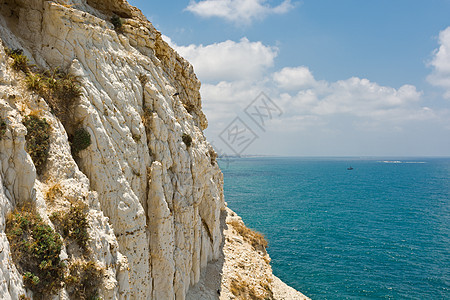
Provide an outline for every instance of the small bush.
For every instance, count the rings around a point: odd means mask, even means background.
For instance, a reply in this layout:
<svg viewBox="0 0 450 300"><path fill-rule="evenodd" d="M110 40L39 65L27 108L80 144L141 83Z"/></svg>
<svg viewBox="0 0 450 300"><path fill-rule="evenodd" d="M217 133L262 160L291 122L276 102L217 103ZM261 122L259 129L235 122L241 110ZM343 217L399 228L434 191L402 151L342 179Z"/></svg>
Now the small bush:
<svg viewBox="0 0 450 300"><path fill-rule="evenodd" d="M229 222L229 224L233 226L237 233L239 234L256 249L261 248L259 247L267 248L268 244L268 243L263 234L252 230L245 226L245 224L241 221L235 219Z"/></svg>
<svg viewBox="0 0 450 300"><path fill-rule="evenodd" d="M246 281L238 274L237 278L231 278L230 289L231 293L238 299L247 300L247 299L256 300L264 300L273 299L273 293L269 284L272 280L265 279L259 284L262 290L262 291L258 292L252 284Z"/></svg>
<svg viewBox="0 0 450 300"><path fill-rule="evenodd" d="M19 300L31 300L31 298L26 296L25 294L22 294L19 296Z"/></svg>
<svg viewBox="0 0 450 300"><path fill-rule="evenodd" d="M192 142L192 138L189 134L183 133L182 137L182 141L185 143L188 148L191 146Z"/></svg>
<svg viewBox="0 0 450 300"><path fill-rule="evenodd" d="M44 168L47 160L50 143L50 126L45 119L41 119L36 116L31 115L24 117L23 123L27 129L26 140L26 150L30 155L36 167L37 172L40 174Z"/></svg>
<svg viewBox="0 0 450 300"><path fill-rule="evenodd" d="M58 73L58 75L55 79L54 83L49 86L52 90L55 97L59 99L68 103L72 103L73 102L81 97L82 93L78 77L65 73Z"/></svg>
<svg viewBox="0 0 450 300"><path fill-rule="evenodd" d="M213 167L216 163L216 162L218 155L215 151L211 149L208 153L209 153L211 164Z"/></svg>
<svg viewBox="0 0 450 300"><path fill-rule="evenodd" d="M87 218L87 205L81 202L78 202L73 205L72 204L68 213L59 212L53 213L50 217L51 221L55 224L56 228L62 232L63 237L75 241L85 254L89 253L88 243L89 241L89 235L87 231L89 226Z"/></svg>
<svg viewBox="0 0 450 300"><path fill-rule="evenodd" d="M82 128L78 128L75 132L71 141L71 145L72 153L76 155L81 151L85 149L91 145L91 136L89 132L86 129Z"/></svg>
<svg viewBox="0 0 450 300"><path fill-rule="evenodd" d="M67 128L70 117L82 94L82 93L79 81L77 77L60 71L56 69L52 71L45 71L42 75L43 88L40 89L40 95L45 98L55 114Z"/></svg>
<svg viewBox="0 0 450 300"><path fill-rule="evenodd" d="M191 114L195 109L195 106L194 105L189 103L190 104L183 104L184 108L188 111L187 112Z"/></svg>
<svg viewBox="0 0 450 300"><path fill-rule="evenodd" d="M237 277L239 278L232 278L231 281L230 290L233 295L236 296L236 299L245 300L251 299L252 300L264 300L267 298L257 296L257 294L255 290L251 285L250 283L245 281L239 276Z"/></svg>
<svg viewBox="0 0 450 300"><path fill-rule="evenodd" d="M49 202L50 204L54 204L55 200L58 199L62 198L63 194L61 190L61 185L60 183L56 183L50 188L48 190L46 194L46 198Z"/></svg>
<svg viewBox="0 0 450 300"><path fill-rule="evenodd" d="M237 297L242 296L244 296L246 293L248 284L244 282L243 282L242 278L239 277L238 279L233 278L231 279L230 290L233 295Z"/></svg>
<svg viewBox="0 0 450 300"><path fill-rule="evenodd" d="M138 77L139 80L142 86L146 86L145 85L149 80L147 76L143 74L139 74Z"/></svg>
<svg viewBox="0 0 450 300"><path fill-rule="evenodd" d="M0 119L0 141L6 133L7 130L7 126L5 121L1 118Z"/></svg>
<svg viewBox="0 0 450 300"><path fill-rule="evenodd" d="M98 299L98 291L100 286L101 286L104 274L103 269L94 262L90 261L74 260L69 266L68 274L65 280L68 292L72 299L78 299L82 300L87 299Z"/></svg>
<svg viewBox="0 0 450 300"><path fill-rule="evenodd" d="M132 134L133 141L134 140L136 143L140 142L141 138L141 135L137 134Z"/></svg>
<svg viewBox="0 0 450 300"><path fill-rule="evenodd" d="M59 71L57 68L50 71L48 70L42 73L38 73L28 72L26 78L26 84L29 89L35 92L45 99L55 114L65 126L71 125L68 124L69 118L80 98L82 94L80 83L78 77Z"/></svg>
<svg viewBox="0 0 450 300"><path fill-rule="evenodd" d="M10 244L12 257L19 271L23 276L24 283L26 287L33 291L36 298L42 298L46 295L52 295L57 293L61 287L64 276L64 265L60 260L60 255L62 244L60 237L50 226L44 223L40 217L31 206L27 206L15 211L7 216L5 232Z"/></svg>
<svg viewBox="0 0 450 300"><path fill-rule="evenodd" d="M29 89L37 93L42 96L43 96L46 90L46 86L44 81L44 77L40 74L36 73L29 73L26 78L25 81L28 89Z"/></svg>
<svg viewBox="0 0 450 300"><path fill-rule="evenodd" d="M115 15L111 17L111 23L113 24L114 28L116 31L120 31L123 25L122 19L119 16Z"/></svg>
<svg viewBox="0 0 450 300"><path fill-rule="evenodd" d="M142 114L141 119L143 123L146 128L150 128L153 116L153 112L150 108L144 107L143 112L143 116Z"/></svg>
<svg viewBox="0 0 450 300"><path fill-rule="evenodd" d="M23 51L22 49L18 49L10 50L12 49L7 49L6 51L7 55L13 58L12 68L17 71L23 71L24 73L28 73L29 71L28 59L24 54L23 56Z"/></svg>

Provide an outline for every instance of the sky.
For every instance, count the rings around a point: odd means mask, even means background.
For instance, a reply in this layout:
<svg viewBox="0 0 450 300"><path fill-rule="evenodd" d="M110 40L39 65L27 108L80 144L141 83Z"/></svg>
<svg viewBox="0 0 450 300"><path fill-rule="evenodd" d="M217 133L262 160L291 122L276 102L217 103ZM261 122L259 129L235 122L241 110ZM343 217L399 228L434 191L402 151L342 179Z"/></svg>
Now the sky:
<svg viewBox="0 0 450 300"><path fill-rule="evenodd" d="M138 7L162 34L164 39L181 55L191 62L198 77L202 83L201 91L203 110L210 122L205 134L219 154L301 156L450 156L450 0L382 0L372 1L350 0L242 0L160 1L130 0L131 4Z"/></svg>

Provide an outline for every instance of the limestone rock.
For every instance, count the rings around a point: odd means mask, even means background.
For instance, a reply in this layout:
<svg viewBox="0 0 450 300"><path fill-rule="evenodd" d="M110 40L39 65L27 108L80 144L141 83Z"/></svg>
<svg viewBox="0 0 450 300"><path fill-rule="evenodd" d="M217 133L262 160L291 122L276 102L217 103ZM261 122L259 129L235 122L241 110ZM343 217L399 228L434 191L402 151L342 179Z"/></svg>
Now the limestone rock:
<svg viewBox="0 0 450 300"><path fill-rule="evenodd" d="M33 202L44 221L54 227L49 217L55 212L66 211L75 203L84 203L88 208L88 215L91 257L105 271L100 294L104 299L185 299L189 289L199 282L209 263L223 257L223 225L220 218L225 209L223 194L223 176L215 160L214 151L203 135L207 120L201 109L200 84L190 65L162 40L161 35L141 13L124 0L5 0L0 3L0 116L6 123L6 131L0 141L0 240L0 299L17 299L21 295L31 296L31 292L24 289L22 278L14 265L5 231L5 216L23 202ZM40 71L59 69L79 78L82 96L75 110L68 112L69 126L57 118L46 101L26 87L26 74L11 68L12 59L5 52L5 48L20 49ZM45 118L50 125L50 148L46 166L41 175L37 175L33 162L25 149L26 129L20 121L29 114ZM70 143L77 128L84 128L90 135L91 145L73 157ZM67 259L81 254L66 241L60 258ZM113 14L124 18L121 31L115 31L111 21ZM190 146L183 142L183 134L193 138ZM58 296L66 300L69 293L63 288Z"/></svg>

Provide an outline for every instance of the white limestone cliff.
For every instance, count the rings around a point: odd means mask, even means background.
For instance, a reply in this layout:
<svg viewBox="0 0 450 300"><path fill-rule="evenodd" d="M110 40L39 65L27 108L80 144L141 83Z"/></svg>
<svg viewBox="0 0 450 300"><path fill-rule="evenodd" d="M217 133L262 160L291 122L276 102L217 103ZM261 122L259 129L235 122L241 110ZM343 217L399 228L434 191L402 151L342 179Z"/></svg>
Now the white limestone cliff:
<svg viewBox="0 0 450 300"><path fill-rule="evenodd" d="M18 299L22 295L33 296L24 288L22 276L12 262L10 247L5 234L5 217L19 204L28 201L35 202L39 213L47 223L53 226L48 217L54 211L67 209L74 201L82 201L89 206L89 247L95 260L105 269L105 276L100 294L103 299L184 299L191 288L197 286L208 265L223 257L223 224L221 217L225 212L222 174L215 160L215 153L201 131L207 127L206 118L201 110L200 85L191 66L161 39L161 35L139 11L122 0L4 0L0 5L0 116L7 124L6 132L0 142L0 293L0 299ZM63 126L44 99L26 88L24 73L11 68L11 60L5 52L6 47L12 49L21 48L33 64L42 69L61 69L79 77L82 89L81 101L72 115L73 123L87 129L91 136L91 146L80 152L76 162L72 156L68 140L75 128ZM49 156L44 172L38 176L32 160L25 150L26 127L20 122L29 114L45 118L51 127ZM124 22L120 32L116 31L110 21L113 15L120 15ZM183 133L192 136L192 144L189 148L182 139ZM55 298L68 299L65 288ZM64 246L61 258L68 255Z"/></svg>

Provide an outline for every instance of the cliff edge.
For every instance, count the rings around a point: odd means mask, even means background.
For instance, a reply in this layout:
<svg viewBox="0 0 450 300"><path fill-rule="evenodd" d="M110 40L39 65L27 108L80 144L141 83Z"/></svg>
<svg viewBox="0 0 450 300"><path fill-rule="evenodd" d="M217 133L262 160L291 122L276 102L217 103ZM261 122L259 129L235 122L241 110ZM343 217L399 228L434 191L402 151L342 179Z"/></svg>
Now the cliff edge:
<svg viewBox="0 0 450 300"><path fill-rule="evenodd" d="M246 287L236 290L234 277L245 276L234 270L234 261L228 259L237 246L229 242L239 240L240 233L226 233L234 227L224 220L233 213L227 209L223 196L223 177L216 161L217 155L202 133L208 123L201 109L200 84L191 66L161 39L161 35L139 11L123 0L5 0L0 3L0 175L2 182L0 186L0 299L27 299L31 298L78 299L98 298L111 299L244 299L252 295L258 299L301 299L302 295L286 287L290 296L279 291L280 282L273 278L265 249L245 244L249 257L260 257L264 263L263 275L251 279ZM206 275L215 273L214 295L208 294ZM247 264L244 269L252 268L253 264Z"/></svg>

